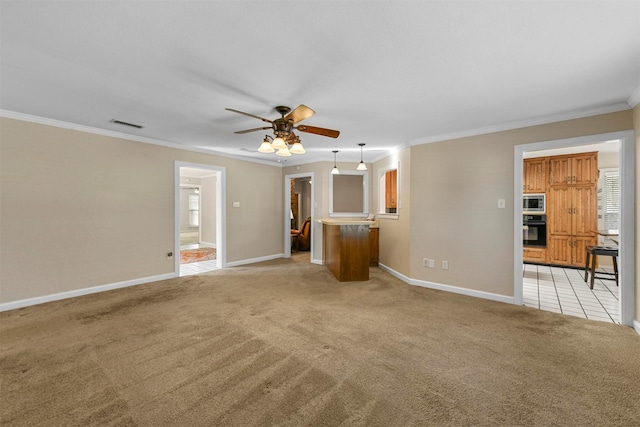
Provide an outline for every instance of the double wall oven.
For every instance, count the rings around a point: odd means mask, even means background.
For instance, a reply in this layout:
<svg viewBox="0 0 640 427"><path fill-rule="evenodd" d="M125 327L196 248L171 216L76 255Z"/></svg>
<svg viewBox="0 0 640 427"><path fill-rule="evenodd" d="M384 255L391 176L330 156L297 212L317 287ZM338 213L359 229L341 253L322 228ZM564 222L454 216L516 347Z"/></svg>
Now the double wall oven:
<svg viewBox="0 0 640 427"><path fill-rule="evenodd" d="M523 246L547 247L546 211L546 194L523 194Z"/></svg>

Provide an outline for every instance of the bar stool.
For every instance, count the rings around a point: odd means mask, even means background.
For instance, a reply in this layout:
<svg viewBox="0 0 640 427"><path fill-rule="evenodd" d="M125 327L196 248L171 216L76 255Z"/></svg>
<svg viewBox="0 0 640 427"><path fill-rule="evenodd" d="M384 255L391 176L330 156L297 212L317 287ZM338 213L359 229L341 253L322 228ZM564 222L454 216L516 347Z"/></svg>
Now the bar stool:
<svg viewBox="0 0 640 427"><path fill-rule="evenodd" d="M589 271L589 266L591 261L591 266L590 268L591 272L590 289L593 289L594 285L594 280L596 277L607 280L615 280L616 286L618 286L618 272L617 263L618 249L617 247L597 246L587 246L586 251L585 276L584 281L587 282ZM596 274L596 264L598 255L603 256L611 256L613 261L614 273L599 272L597 277ZM612 277L606 277L601 275L614 276Z"/></svg>

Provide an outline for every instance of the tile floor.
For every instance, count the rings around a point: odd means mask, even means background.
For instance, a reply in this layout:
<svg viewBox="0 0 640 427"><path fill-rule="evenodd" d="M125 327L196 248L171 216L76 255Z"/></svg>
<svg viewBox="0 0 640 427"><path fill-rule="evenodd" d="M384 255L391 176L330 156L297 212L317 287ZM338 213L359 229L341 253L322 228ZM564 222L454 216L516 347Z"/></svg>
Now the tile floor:
<svg viewBox="0 0 640 427"><path fill-rule="evenodd" d="M620 309L618 288L613 280L604 280L596 278L593 291L589 288L589 284L584 281L584 270L532 264L523 264L523 302L525 306L595 320L620 324ZM601 271L609 271L607 268Z"/></svg>
<svg viewBox="0 0 640 427"><path fill-rule="evenodd" d="M210 260L208 261L204 261L184 264L180 264L180 270L179 277L185 276L203 273L213 270L217 268L217 260ZM208 245L194 244L186 244L180 246L180 250L189 249L197 249Z"/></svg>

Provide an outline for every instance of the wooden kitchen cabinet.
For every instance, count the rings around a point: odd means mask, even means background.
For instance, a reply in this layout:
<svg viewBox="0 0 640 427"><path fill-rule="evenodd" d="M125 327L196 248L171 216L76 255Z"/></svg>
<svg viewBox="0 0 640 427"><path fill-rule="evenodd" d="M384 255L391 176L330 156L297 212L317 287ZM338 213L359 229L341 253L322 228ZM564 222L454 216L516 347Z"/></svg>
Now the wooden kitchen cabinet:
<svg viewBox="0 0 640 427"><path fill-rule="evenodd" d="M369 266L379 266L379 228L369 227L369 251L370 259Z"/></svg>
<svg viewBox="0 0 640 427"><path fill-rule="evenodd" d="M546 263L546 248L528 247L523 247L523 262Z"/></svg>
<svg viewBox="0 0 640 427"><path fill-rule="evenodd" d="M597 153L586 153L574 155L549 157L550 181L547 200L547 224L548 244L547 262L554 264L584 267L586 246L597 244L596 232L597 228Z"/></svg>
<svg viewBox="0 0 640 427"><path fill-rule="evenodd" d="M555 187L550 188L548 197L547 220L548 233L554 235L561 235L593 236L597 227L597 191L595 187L591 186L565 186Z"/></svg>
<svg viewBox="0 0 640 427"><path fill-rule="evenodd" d="M548 240L548 262L557 265L575 266L584 268L586 260L586 247L597 244L595 237L589 237L558 235L552 236Z"/></svg>
<svg viewBox="0 0 640 427"><path fill-rule="evenodd" d="M588 153L583 153L575 155L555 156L549 158L549 185L596 185L598 177L597 156L597 152L592 152Z"/></svg>
<svg viewBox="0 0 640 427"><path fill-rule="evenodd" d="M397 169L389 171L385 173L385 213L397 213Z"/></svg>
<svg viewBox="0 0 640 427"><path fill-rule="evenodd" d="M537 158L525 159L523 163L523 193L546 193L546 188L547 174L546 170L547 168L548 158L543 157L541 158Z"/></svg>

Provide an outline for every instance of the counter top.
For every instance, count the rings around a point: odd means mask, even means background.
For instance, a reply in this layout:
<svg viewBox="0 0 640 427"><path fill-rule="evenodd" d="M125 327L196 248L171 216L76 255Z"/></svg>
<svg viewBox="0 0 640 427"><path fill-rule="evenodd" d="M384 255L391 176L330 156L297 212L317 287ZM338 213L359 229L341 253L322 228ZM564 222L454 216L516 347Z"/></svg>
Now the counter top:
<svg viewBox="0 0 640 427"><path fill-rule="evenodd" d="M375 221L357 219L341 218L324 218L318 221L328 225L368 225L372 228L377 228L378 226L377 222Z"/></svg>

